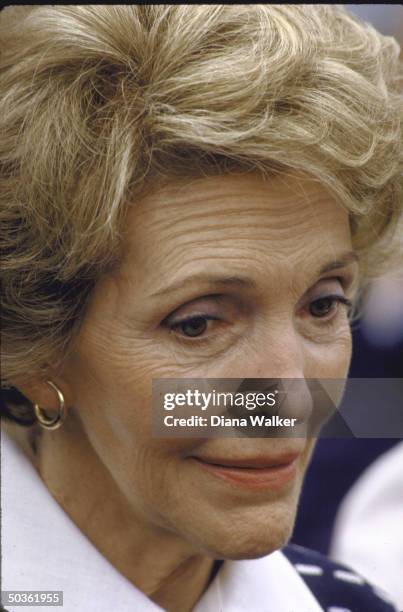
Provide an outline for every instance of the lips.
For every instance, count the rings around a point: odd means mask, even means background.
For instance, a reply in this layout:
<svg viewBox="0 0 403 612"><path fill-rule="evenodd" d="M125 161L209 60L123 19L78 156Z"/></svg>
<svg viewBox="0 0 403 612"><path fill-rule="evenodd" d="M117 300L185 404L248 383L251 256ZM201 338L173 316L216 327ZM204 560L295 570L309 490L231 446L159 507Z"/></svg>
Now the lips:
<svg viewBox="0 0 403 612"><path fill-rule="evenodd" d="M288 465L296 460L300 453L294 453L283 454L280 456L265 456L241 458L237 458L203 457L193 457L201 462L215 466L233 468L258 470Z"/></svg>
<svg viewBox="0 0 403 612"><path fill-rule="evenodd" d="M252 492L267 492L279 491L295 480L298 472L298 462L299 452L275 457L267 456L234 458L212 457L192 457L195 464L203 473L226 486L230 486L231 490L237 489Z"/></svg>

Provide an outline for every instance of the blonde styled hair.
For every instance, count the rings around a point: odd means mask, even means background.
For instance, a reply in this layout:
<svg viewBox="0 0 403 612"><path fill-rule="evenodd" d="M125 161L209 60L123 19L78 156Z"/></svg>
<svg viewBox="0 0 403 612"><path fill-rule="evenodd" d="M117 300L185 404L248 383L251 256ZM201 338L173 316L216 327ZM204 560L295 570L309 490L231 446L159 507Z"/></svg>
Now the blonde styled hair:
<svg viewBox="0 0 403 612"><path fill-rule="evenodd" d="M361 23L341 6L329 5L181 5L43 6L6 8L0 16L0 182L3 314L1 347L3 384L9 385L22 376L33 375L65 353L81 322L91 290L99 277L118 261L125 212L143 192L165 178L257 168L267 175L284 172L305 172L325 186L350 213L353 242L360 256L362 281L381 273L400 252L397 229L403 206L402 122L403 114L402 74L397 41L380 35L371 25Z"/></svg>

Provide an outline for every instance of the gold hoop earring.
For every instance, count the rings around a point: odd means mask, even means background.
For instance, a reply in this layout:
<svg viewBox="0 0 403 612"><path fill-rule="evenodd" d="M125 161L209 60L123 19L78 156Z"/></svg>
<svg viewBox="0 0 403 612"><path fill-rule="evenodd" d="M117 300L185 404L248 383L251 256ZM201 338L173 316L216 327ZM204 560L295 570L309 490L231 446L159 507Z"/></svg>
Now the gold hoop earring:
<svg viewBox="0 0 403 612"><path fill-rule="evenodd" d="M34 409L35 415L41 427L47 430L55 430L59 428L63 423L66 415L65 410L65 402L63 394L60 390L52 381L49 380L45 382L50 385L56 392L58 397L59 403L59 408L58 412L56 416L52 418L47 417L39 406L38 404L34 404Z"/></svg>

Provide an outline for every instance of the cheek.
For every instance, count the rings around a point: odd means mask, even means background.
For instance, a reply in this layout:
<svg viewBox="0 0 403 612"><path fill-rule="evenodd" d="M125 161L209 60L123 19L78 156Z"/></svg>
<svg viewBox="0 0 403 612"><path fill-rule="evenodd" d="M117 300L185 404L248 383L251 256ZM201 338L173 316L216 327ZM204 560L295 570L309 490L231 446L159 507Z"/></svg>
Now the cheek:
<svg viewBox="0 0 403 612"><path fill-rule="evenodd" d="M351 329L347 323L329 343L320 344L308 347L307 356L307 362L308 364L306 378L335 378L344 379L347 377L351 359L352 349Z"/></svg>
<svg viewBox="0 0 403 612"><path fill-rule="evenodd" d="M107 328L92 328L90 332L80 338L80 347L70 361L69 375L74 386L76 399L75 407L87 435L98 454L104 458L117 480L141 479L141 474L145 474L147 465L151 465L153 456L163 452L169 454L187 449L190 440L166 441L152 438L152 379L172 375L172 368L168 365L151 341L132 337L113 324Z"/></svg>

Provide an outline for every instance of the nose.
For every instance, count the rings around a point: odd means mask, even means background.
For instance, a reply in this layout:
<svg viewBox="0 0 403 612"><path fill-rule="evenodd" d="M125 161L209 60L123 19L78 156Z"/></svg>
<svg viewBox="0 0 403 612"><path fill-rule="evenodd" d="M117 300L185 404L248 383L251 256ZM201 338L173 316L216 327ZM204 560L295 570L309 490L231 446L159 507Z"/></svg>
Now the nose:
<svg viewBox="0 0 403 612"><path fill-rule="evenodd" d="M301 425L305 436L313 409L313 396L311 392L309 381L305 379L305 368L303 340L290 322L284 322L282 326L271 327L267 326L266 330L251 341L248 350L247 358L242 369L243 378L238 380L237 392L248 393L277 393L275 405L261 407L258 411L269 416L276 415L283 418L296 419L299 426L298 432L301 432Z"/></svg>

